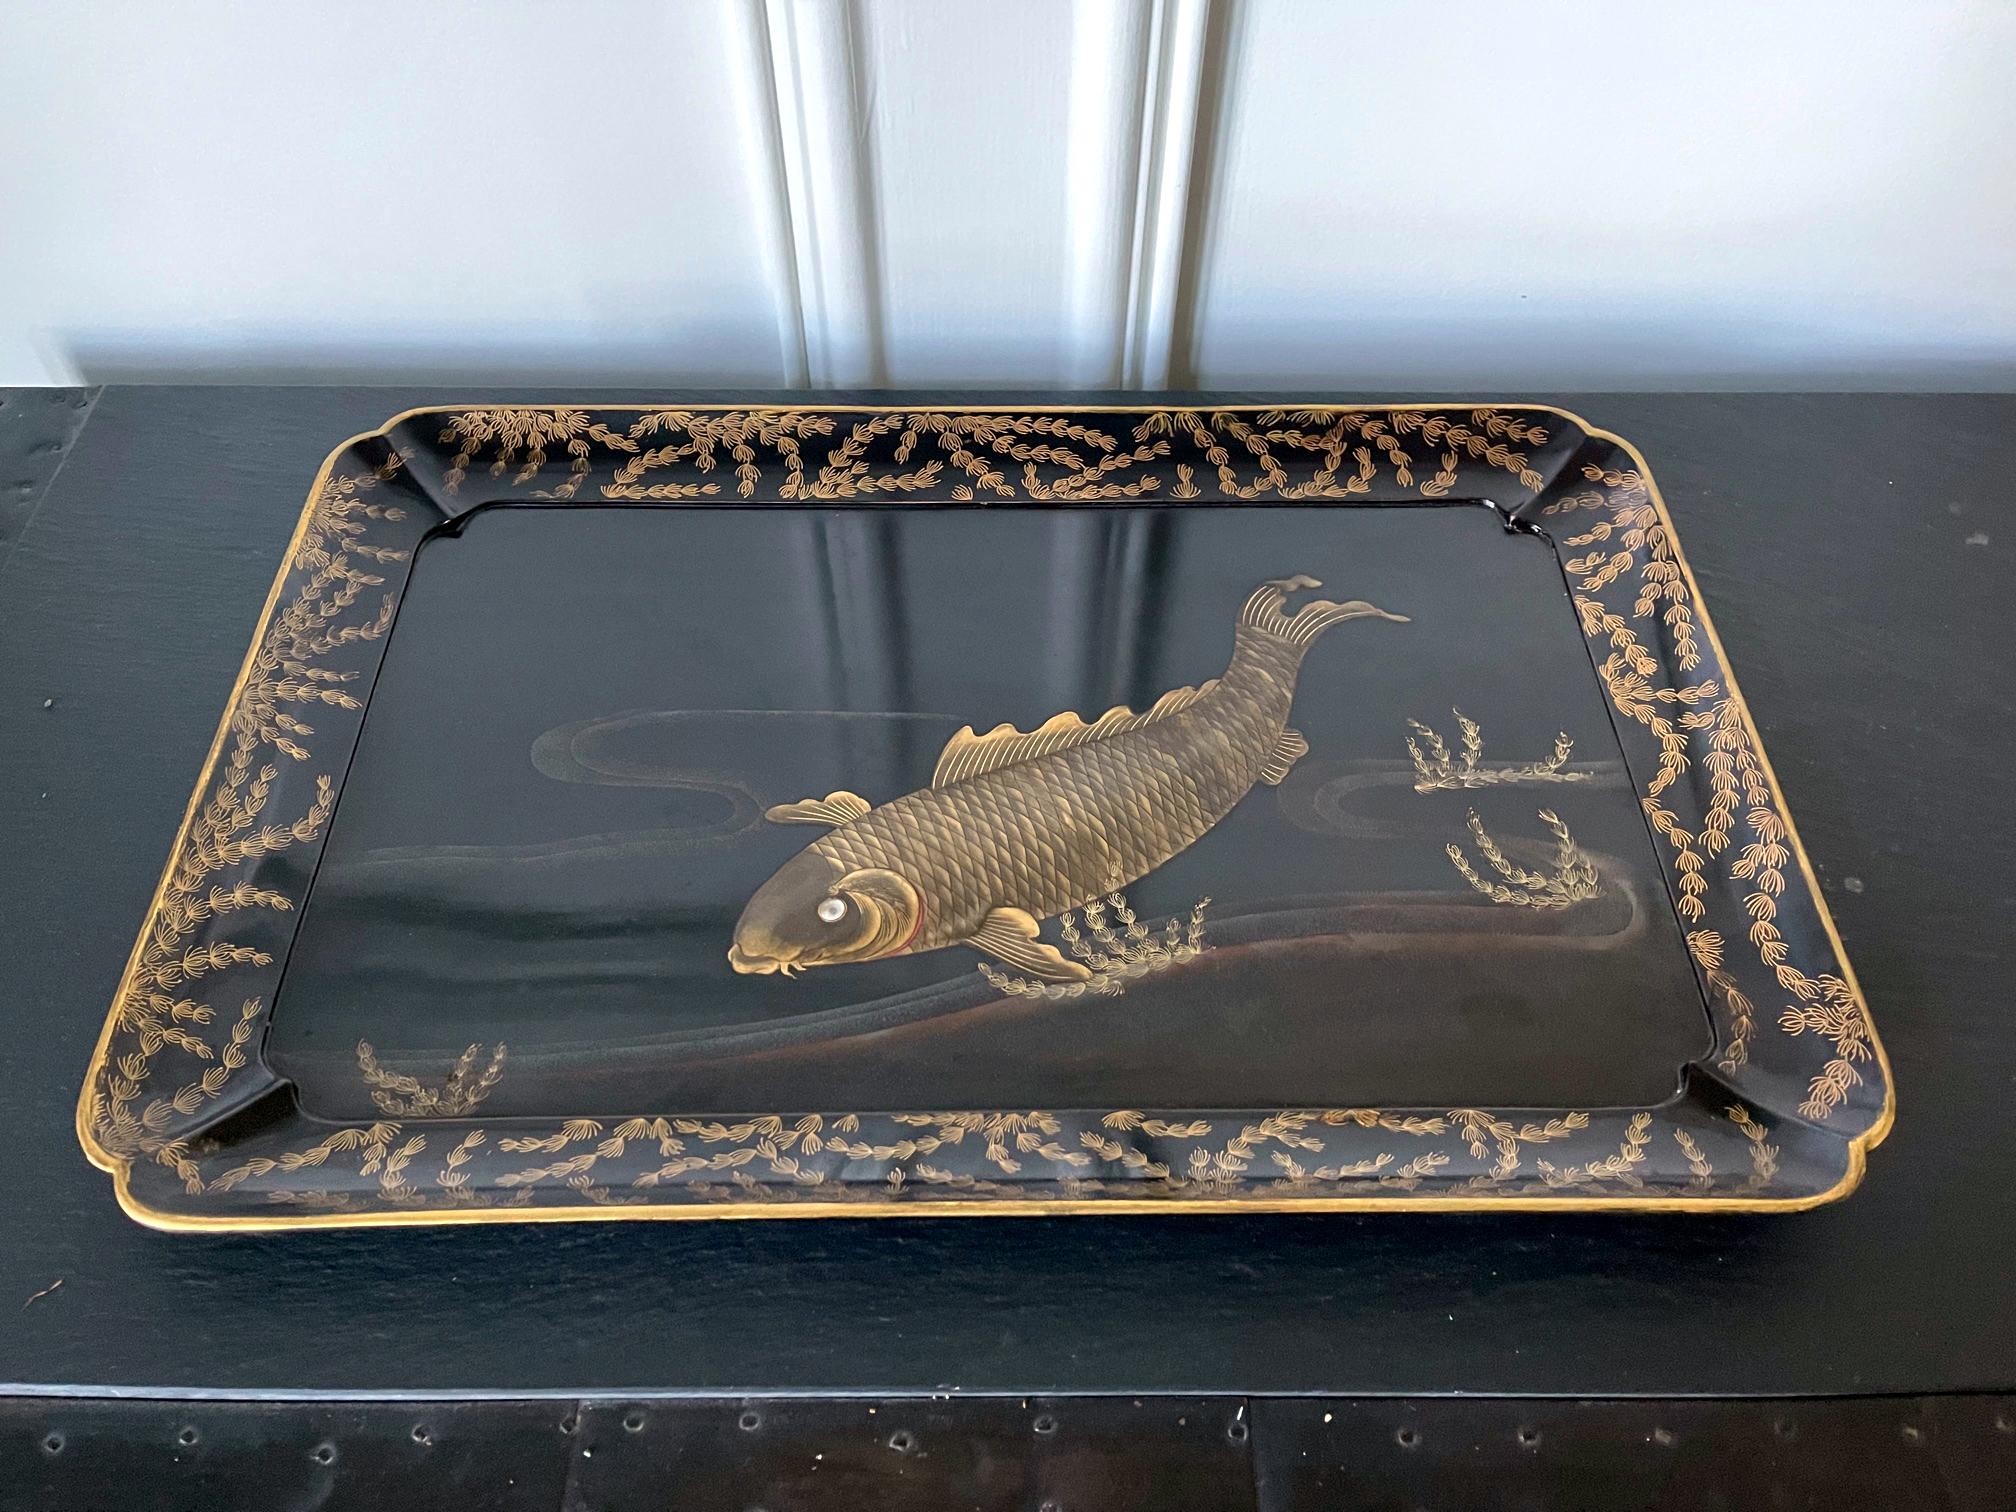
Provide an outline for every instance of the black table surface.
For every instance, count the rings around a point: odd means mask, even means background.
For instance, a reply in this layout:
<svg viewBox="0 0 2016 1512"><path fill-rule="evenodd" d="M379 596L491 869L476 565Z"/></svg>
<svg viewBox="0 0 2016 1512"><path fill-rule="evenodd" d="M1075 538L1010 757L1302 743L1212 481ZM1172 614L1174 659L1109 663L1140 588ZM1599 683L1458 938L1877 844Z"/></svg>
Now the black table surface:
<svg viewBox="0 0 2016 1512"><path fill-rule="evenodd" d="M0 419L0 980L7 987L0 1081L9 1126L0 1192L0 1391L567 1395L664 1392L1806 1395L2004 1390L2016 1385L2016 1222L2011 944L2016 935L2009 559L2016 542L2016 396L1537 395L1638 443L1663 488L1884 1035L1900 1089L1897 1127L1848 1201L1799 1216L1430 1214L533 1225L221 1236L148 1232L122 1216L73 1136L73 1103L95 1036L309 481L331 446L413 404L492 400L749 399L763 395L120 387L97 391L5 391Z"/></svg>

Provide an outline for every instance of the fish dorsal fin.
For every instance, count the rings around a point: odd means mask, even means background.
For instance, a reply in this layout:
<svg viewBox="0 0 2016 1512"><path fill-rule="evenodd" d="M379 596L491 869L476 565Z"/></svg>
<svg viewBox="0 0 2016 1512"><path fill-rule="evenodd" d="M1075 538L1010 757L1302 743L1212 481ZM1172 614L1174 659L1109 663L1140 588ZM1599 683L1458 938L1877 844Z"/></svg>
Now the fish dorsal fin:
<svg viewBox="0 0 2016 1512"><path fill-rule="evenodd" d="M818 824L837 828L850 824L870 811L871 805L864 799L849 791L841 790L829 794L823 799L804 799L793 803L774 806L766 810L765 817L772 822L783 824Z"/></svg>
<svg viewBox="0 0 2016 1512"><path fill-rule="evenodd" d="M1023 732L1004 722L984 734L977 734L969 724L953 735L941 753L930 786L941 788L1059 751L1100 740L1163 720L1190 706L1216 686L1216 679L1195 687L1180 687L1164 693L1149 710L1137 713L1125 706L1114 707L1089 724L1073 711L1057 714L1033 731Z"/></svg>

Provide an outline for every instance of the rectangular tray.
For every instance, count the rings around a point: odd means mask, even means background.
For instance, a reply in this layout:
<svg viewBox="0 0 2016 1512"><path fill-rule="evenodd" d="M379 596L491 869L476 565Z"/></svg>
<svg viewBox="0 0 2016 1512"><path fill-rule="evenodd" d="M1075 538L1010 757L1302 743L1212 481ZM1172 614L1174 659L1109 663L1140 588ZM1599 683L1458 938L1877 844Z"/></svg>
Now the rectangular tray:
<svg viewBox="0 0 2016 1512"><path fill-rule="evenodd" d="M165 1229L609 1218L1419 1207L1798 1209L1846 1195L1892 1118L1889 1067L1648 469L1626 442L1543 405L1334 406L1257 408L535 407L413 410L333 451L315 482L98 1045L78 1108L79 1138L133 1217Z"/></svg>

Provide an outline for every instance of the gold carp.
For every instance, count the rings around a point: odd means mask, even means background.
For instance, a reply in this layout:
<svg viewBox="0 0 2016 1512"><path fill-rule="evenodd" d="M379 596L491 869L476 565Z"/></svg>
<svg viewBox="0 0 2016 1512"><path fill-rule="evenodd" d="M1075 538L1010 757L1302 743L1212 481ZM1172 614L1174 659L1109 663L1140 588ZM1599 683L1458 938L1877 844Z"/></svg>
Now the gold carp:
<svg viewBox="0 0 2016 1512"><path fill-rule="evenodd" d="M874 960L965 944L1043 982L1082 982L1090 970L1039 939L1039 923L1136 881L1191 845L1223 819L1256 783L1279 784L1309 745L1288 722L1302 658L1316 638L1333 626L1362 616L1406 621L1363 601L1311 601L1292 615L1283 611L1288 593L1322 586L1299 574L1259 586L1239 614L1230 664L1218 679L1168 691L1143 713L1117 706L1090 723L1067 711L1026 733L1004 723L982 735L965 726L943 748L929 786L877 807L847 790L770 808L770 821L831 826L758 888L739 918L728 957L736 972L793 974L808 967Z"/></svg>

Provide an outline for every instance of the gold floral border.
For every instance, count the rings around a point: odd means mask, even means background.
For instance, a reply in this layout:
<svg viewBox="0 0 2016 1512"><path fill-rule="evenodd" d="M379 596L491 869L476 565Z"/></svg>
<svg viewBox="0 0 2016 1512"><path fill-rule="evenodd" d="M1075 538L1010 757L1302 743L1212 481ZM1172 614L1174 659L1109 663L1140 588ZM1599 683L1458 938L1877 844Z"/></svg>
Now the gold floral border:
<svg viewBox="0 0 2016 1512"><path fill-rule="evenodd" d="M1210 408L513 407L414 410L337 449L317 478L96 1051L77 1112L80 1140L136 1218L163 1227L778 1214L1430 1206L1796 1208L1844 1196L1893 1116L1888 1066L1650 473L1627 443L1546 406L1305 406ZM1308 1109L1226 1114L1022 1111L570 1119L546 1131L472 1116L504 1069L504 1047L468 1053L439 1094L359 1053L386 1119L331 1128L290 1113L227 1145L207 1134L225 1115L286 1092L252 1051L286 948L337 790L312 748L325 718L341 755L397 604L388 580L430 525L493 501L656 503L757 498L1018 502L1491 499L1509 519L1553 536L1642 794L1718 1033L1714 1059L1691 1068L1683 1094L1662 1107L1587 1111ZM1760 1039L1758 1001L1781 1000Z"/></svg>

